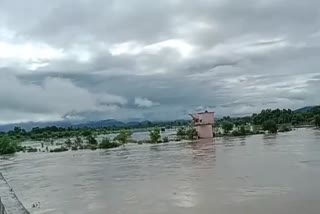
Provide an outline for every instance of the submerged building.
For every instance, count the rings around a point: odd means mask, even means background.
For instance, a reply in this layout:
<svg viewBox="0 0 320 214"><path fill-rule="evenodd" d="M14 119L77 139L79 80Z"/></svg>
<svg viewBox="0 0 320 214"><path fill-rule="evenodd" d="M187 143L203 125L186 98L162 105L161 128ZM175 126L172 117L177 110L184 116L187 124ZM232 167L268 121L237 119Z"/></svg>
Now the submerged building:
<svg viewBox="0 0 320 214"><path fill-rule="evenodd" d="M197 131L198 137L198 138L203 139L213 138L214 134L213 136L214 117L214 112L210 112L206 111L204 112L203 112L191 114L190 115L192 118L192 124L196 131Z"/></svg>

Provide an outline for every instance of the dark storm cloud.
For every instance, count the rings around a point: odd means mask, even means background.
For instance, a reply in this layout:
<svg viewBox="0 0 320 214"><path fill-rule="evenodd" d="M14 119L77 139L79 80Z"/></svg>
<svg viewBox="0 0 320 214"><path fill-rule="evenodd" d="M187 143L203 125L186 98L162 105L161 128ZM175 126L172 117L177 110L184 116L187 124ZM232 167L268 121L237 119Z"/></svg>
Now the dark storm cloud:
<svg viewBox="0 0 320 214"><path fill-rule="evenodd" d="M224 0L200 1L184 0L165 0L161 1L137 0L130 1L120 0L61 0L53 1L31 0L23 3L17 0L1 0L0 5L0 48L7 51L0 52L0 70L2 85L0 115L5 115L3 121L13 121L34 119L49 120L64 118L68 116L91 119L108 118L135 118L164 119L185 117L189 111L210 109L216 111L218 115L241 115L250 114L267 107L274 108L294 108L306 105L320 104L320 100L316 92L320 90L319 85L320 23L320 2L313 0L307 2L283 0L250 0L238 1ZM50 47L50 51L28 53L36 47L40 50L43 45Z"/></svg>

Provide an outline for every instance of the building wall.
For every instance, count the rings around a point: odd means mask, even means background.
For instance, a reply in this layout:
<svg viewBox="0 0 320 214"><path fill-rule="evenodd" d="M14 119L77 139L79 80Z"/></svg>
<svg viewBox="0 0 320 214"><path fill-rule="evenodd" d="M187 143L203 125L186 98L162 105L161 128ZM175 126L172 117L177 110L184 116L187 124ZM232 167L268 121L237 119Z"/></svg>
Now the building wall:
<svg viewBox="0 0 320 214"><path fill-rule="evenodd" d="M196 113L192 115L193 117L198 119L198 123L197 121L194 125L200 125L213 124L214 122L214 113L212 112L205 112L207 113L203 112L205 113Z"/></svg>
<svg viewBox="0 0 320 214"><path fill-rule="evenodd" d="M197 131L198 135L198 136L200 139L213 138L213 133L214 117L214 113L212 112L203 112L199 113L196 113L191 116L194 118L193 123L194 126Z"/></svg>
<svg viewBox="0 0 320 214"><path fill-rule="evenodd" d="M201 126L197 126L195 127L197 131L198 135L199 138L202 139L213 138L213 132L212 125L205 125Z"/></svg>

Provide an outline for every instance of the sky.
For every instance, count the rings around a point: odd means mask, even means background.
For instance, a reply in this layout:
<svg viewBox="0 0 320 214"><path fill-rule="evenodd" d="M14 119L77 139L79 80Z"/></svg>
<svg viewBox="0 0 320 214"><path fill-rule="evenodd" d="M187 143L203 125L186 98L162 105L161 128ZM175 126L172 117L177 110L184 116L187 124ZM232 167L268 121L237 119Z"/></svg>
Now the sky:
<svg viewBox="0 0 320 214"><path fill-rule="evenodd" d="M87 120L116 119L125 121L134 120L167 120L187 118L188 113L206 110L215 111L217 116L235 116L250 115L265 108L298 108L303 106L320 104L320 1L314 0L303 1L297 0L163 0L159 1L141 0L57 0L53 1L35 0L22 1L18 0L0 0L0 124L32 121Z"/></svg>

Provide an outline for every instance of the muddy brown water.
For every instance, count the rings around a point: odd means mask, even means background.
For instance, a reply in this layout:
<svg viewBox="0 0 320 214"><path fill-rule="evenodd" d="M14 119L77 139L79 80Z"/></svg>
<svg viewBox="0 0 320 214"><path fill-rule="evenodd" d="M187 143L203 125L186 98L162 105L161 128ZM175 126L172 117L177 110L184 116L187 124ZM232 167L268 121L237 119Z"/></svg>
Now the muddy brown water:
<svg viewBox="0 0 320 214"><path fill-rule="evenodd" d="M312 129L299 129L291 132L274 135L259 135L246 137L224 138L217 138L212 141L205 141L194 143L184 142L155 145L131 145L106 151L73 151L55 154L43 153L20 153L13 156L0 158L0 169L24 205L33 213L77 214L88 213L103 214L107 213L124 214L210 214L214 213L221 214L320 214L320 131ZM31 208L32 204L40 201L40 208Z"/></svg>

